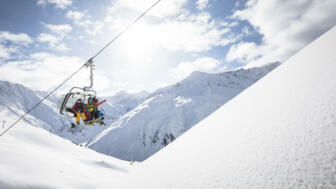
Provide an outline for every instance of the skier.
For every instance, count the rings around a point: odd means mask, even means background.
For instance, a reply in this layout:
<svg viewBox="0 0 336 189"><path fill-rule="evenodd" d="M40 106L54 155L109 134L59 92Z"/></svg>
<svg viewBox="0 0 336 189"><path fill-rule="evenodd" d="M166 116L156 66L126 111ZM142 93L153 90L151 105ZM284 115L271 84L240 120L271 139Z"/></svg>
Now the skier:
<svg viewBox="0 0 336 189"><path fill-rule="evenodd" d="M87 108L89 113L93 112L94 110L94 103L91 97L89 98L88 99Z"/></svg>
<svg viewBox="0 0 336 189"><path fill-rule="evenodd" d="M86 105L87 110L86 115L86 119L87 117L86 121L89 125L93 125L92 119L93 121L94 117L93 113L94 109L94 105L93 101L91 97L88 98L88 103Z"/></svg>
<svg viewBox="0 0 336 189"><path fill-rule="evenodd" d="M81 117L84 122L86 119L85 112L86 114L86 106L82 101L81 99L77 99L76 103L75 104L72 109L76 114L76 122L78 126L80 122L80 119ZM72 128L76 125L73 124L71 128Z"/></svg>
<svg viewBox="0 0 336 189"><path fill-rule="evenodd" d="M101 119L100 124L105 124L103 120L104 120L104 116L102 112L99 109L98 111L98 106L99 106L106 102L106 100L104 100L100 102L97 101L99 100L95 97L93 97L91 103L91 105L88 105L92 108L89 108L89 113L91 110L91 115L92 115L94 119L99 119L99 118Z"/></svg>

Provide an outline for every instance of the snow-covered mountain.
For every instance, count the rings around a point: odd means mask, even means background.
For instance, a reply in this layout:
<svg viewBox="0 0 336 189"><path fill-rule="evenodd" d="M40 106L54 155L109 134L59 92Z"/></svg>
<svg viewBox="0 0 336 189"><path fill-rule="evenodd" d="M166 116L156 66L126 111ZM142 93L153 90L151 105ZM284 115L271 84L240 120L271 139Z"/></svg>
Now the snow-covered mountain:
<svg viewBox="0 0 336 189"><path fill-rule="evenodd" d="M142 163L141 167L124 176L116 181L115 186L126 189L131 188L161 189L176 188L193 189L238 188L242 189L279 188L314 188L329 189L336 188L336 84L336 26L266 76L187 132L171 144Z"/></svg>
<svg viewBox="0 0 336 189"><path fill-rule="evenodd" d="M0 81L0 108L8 110L18 117L28 112L30 108L34 106L35 104L41 100L41 98L38 93L34 92L34 91L19 84L15 84L8 82L4 81ZM54 133L62 131L63 126L69 125L69 120L65 119L58 113L59 111L53 102L46 100L29 114L26 118L26 120L33 120L38 121L38 124L32 124L36 126L41 127Z"/></svg>
<svg viewBox="0 0 336 189"><path fill-rule="evenodd" d="M70 123L75 121L74 120L63 116L59 113L59 105L62 100L62 96L52 95L28 115L25 119L33 125L40 127L52 133L72 141L75 143L84 143L89 141L99 133L107 128L102 126L90 127L86 127L75 129L70 129ZM48 94L43 91L34 91L19 84L15 84L4 81L0 81L0 108L1 110L5 109L10 111L18 118L25 113L45 96ZM109 119L105 123L110 124L128 111L133 107L141 103L147 94L145 92L132 94L123 92L107 98L107 103L102 104L101 109L105 110L106 114ZM2 119L6 121L6 118Z"/></svg>
<svg viewBox="0 0 336 189"><path fill-rule="evenodd" d="M111 96L103 97L107 100L106 102L102 107L112 120L116 120L130 111L143 102L144 102L149 93L143 91L135 93L131 93L124 91L119 91L119 92Z"/></svg>
<svg viewBox="0 0 336 189"><path fill-rule="evenodd" d="M279 63L274 63L263 67L244 69L216 74L198 72L194 72L188 77L182 81L174 85L160 89L149 95L145 101L115 122L108 128L96 137L89 145L90 148L102 153L125 160L140 161L144 160L167 145L200 121L212 113L217 109L279 65Z"/></svg>

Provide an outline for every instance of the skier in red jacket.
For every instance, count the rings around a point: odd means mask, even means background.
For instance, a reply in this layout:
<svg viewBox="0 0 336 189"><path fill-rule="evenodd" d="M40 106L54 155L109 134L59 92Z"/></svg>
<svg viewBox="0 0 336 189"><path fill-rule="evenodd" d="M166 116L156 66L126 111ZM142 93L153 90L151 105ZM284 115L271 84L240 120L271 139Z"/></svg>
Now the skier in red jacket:
<svg viewBox="0 0 336 189"><path fill-rule="evenodd" d="M81 99L78 99L72 109L74 113L75 111L76 115L76 122L78 126L80 122L80 119L81 117L84 122L86 119L85 112L86 114L86 106L82 101Z"/></svg>

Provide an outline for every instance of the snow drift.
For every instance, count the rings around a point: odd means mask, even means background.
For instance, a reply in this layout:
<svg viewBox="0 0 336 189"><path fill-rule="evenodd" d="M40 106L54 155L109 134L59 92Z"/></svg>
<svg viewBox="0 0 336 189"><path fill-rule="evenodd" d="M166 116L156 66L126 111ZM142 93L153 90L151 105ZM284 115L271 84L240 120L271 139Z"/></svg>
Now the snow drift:
<svg viewBox="0 0 336 189"><path fill-rule="evenodd" d="M119 181L118 188L250 188L336 188L336 76L335 72L336 68L336 27L334 27L269 74L194 127L167 147L144 162L141 168L135 170Z"/></svg>
<svg viewBox="0 0 336 189"><path fill-rule="evenodd" d="M274 63L263 67L244 69L216 74L197 72L193 72L189 77L174 85L160 89L149 95L144 102L112 124L110 128L107 129L97 136L89 145L90 148L102 153L125 160L129 160L142 161L161 149L166 146L186 131L245 89L279 65L279 63Z"/></svg>

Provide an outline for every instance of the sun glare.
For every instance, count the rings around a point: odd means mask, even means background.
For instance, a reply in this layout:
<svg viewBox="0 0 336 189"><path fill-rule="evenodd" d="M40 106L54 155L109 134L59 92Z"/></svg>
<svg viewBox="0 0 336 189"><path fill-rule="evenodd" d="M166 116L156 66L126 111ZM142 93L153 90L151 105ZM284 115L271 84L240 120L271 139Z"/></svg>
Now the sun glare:
<svg viewBox="0 0 336 189"><path fill-rule="evenodd" d="M129 30L123 37L122 44L122 49L129 60L130 61L129 63L143 66L144 64L148 64L151 62L152 56L155 56L157 47L157 35L148 25L141 23L134 25L134 27Z"/></svg>

